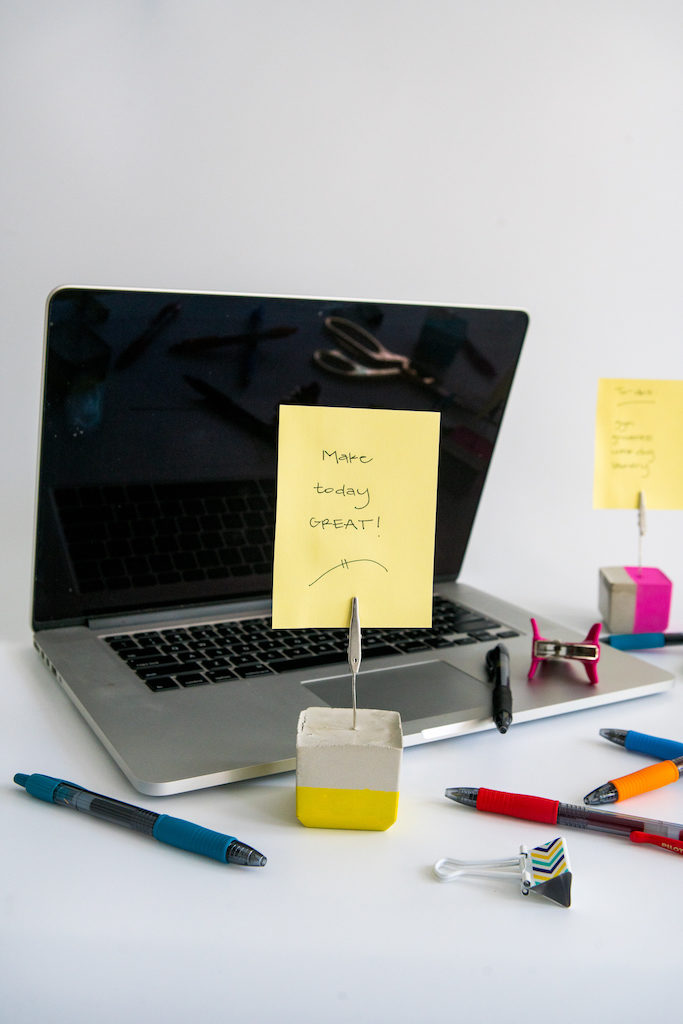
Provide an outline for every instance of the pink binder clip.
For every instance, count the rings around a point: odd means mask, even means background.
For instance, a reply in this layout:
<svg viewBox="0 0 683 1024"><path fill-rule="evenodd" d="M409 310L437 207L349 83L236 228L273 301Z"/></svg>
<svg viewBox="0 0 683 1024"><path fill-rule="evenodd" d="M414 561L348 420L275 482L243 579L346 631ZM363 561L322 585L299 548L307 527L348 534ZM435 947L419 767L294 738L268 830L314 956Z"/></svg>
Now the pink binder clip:
<svg viewBox="0 0 683 1024"><path fill-rule="evenodd" d="M567 642L548 640L540 636L535 618L530 618L533 630L532 653L532 660L528 675L530 681L533 677L540 661L550 658L557 658L580 661L584 664L589 680L592 684L598 684L597 663L600 657L600 645L598 640L601 628L601 623L596 623L591 627L584 640L580 642L571 641Z"/></svg>

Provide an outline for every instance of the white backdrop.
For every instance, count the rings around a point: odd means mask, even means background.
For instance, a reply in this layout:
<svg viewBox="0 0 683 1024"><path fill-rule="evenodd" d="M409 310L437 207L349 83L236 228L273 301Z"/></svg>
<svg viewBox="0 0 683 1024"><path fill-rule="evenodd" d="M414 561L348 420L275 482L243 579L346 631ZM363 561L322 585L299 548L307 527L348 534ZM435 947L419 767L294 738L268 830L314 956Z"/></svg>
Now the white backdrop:
<svg viewBox="0 0 683 1024"><path fill-rule="evenodd" d="M544 564L559 588L566 558L585 559L586 600L595 602L597 565L633 562L636 555L634 516L626 512L594 512L591 505L595 387L598 376L683 377L681 254L683 227L683 8L677 0L515 0L330 0L194 0L4 1L0 6L3 267L0 282L2 367L3 521L12 527L2 557L20 586L3 611L2 628L17 636L28 628L30 550L44 299L55 284L76 283L424 300L523 307L532 316L530 333L463 577L484 586L495 586L500 559L513 560L520 592L509 596L531 603L538 595L525 593L529 561ZM680 554L669 549L681 514L651 514L645 560L683 578Z"/></svg>
<svg viewBox="0 0 683 1024"><path fill-rule="evenodd" d="M597 566L635 560L635 519L627 512L593 512L591 502L594 389L598 376L683 377L681 261L683 153L683 7L675 0L465 2L461 0L252 1L76 0L0 4L0 74L2 78L2 347L3 521L11 527L2 557L20 586L3 611L2 627L13 635L25 632L28 620L30 531L39 400L43 306L48 291L57 284L76 283L426 300L524 307L532 316L528 342L464 573L466 579L494 587L501 558L514 560L523 602L529 560L544 562L559 588L564 558L585 558L587 600L595 601ZM652 514L645 560L675 574L682 561L668 546L680 513Z"/></svg>

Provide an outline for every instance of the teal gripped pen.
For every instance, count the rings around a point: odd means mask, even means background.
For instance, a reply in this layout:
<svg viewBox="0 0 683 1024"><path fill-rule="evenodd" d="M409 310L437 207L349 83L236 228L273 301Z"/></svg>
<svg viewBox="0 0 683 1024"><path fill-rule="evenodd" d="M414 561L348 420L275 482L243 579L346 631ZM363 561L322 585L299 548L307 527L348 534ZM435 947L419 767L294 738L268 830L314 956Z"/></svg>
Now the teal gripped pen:
<svg viewBox="0 0 683 1024"><path fill-rule="evenodd" d="M617 649L626 650L654 649L670 645L683 644L683 632L672 633L652 632L650 633L616 634L603 638L605 642Z"/></svg>
<svg viewBox="0 0 683 1024"><path fill-rule="evenodd" d="M137 807L90 791L66 781L39 774L28 775L19 773L14 776L14 782L24 787L29 794L39 799L67 807L154 838L161 842L191 852L206 856L221 862L249 866L264 866L267 861L266 857L234 837L222 834L184 820Z"/></svg>

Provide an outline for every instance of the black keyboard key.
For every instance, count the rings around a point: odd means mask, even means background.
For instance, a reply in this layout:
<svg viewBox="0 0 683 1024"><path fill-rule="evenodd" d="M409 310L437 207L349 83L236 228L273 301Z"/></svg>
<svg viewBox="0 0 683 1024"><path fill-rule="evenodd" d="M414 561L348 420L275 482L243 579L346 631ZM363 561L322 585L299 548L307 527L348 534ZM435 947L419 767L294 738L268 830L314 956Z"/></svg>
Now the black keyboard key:
<svg viewBox="0 0 683 1024"><path fill-rule="evenodd" d="M178 665L178 661L173 657L158 653L153 654L148 654L125 656L124 659L129 666L135 671L145 668L156 668L160 667Z"/></svg>
<svg viewBox="0 0 683 1024"><path fill-rule="evenodd" d="M137 650L138 648L137 642L132 638L125 636L115 636L106 638L107 642L112 649L118 653L121 653L128 650Z"/></svg>
<svg viewBox="0 0 683 1024"><path fill-rule="evenodd" d="M330 643L320 642L313 642L308 645L308 652L315 655L325 655L330 654L339 656L343 656L344 651L336 645Z"/></svg>
<svg viewBox="0 0 683 1024"><path fill-rule="evenodd" d="M177 685L174 679L168 676L161 676L148 679L145 680L146 685L154 692L158 692L171 689L177 689Z"/></svg>
<svg viewBox="0 0 683 1024"><path fill-rule="evenodd" d="M336 652L329 652L321 654L303 654L295 658L277 658L269 659L268 664L274 672L280 672L293 671L336 663L344 659Z"/></svg>
<svg viewBox="0 0 683 1024"><path fill-rule="evenodd" d="M395 655L397 654L397 648L388 644L378 643L366 649L363 645L361 650L362 658L361 659Z"/></svg>
<svg viewBox="0 0 683 1024"><path fill-rule="evenodd" d="M187 650L180 652L174 656L177 662L185 666L193 667L204 657L206 656L204 652L198 652L188 649Z"/></svg>
<svg viewBox="0 0 683 1024"><path fill-rule="evenodd" d="M225 668L209 669L205 671L205 675L212 683L216 683L235 679L239 677L232 671L226 667Z"/></svg>
<svg viewBox="0 0 683 1024"><path fill-rule="evenodd" d="M230 662L234 668L239 669L239 668L256 664L260 664L259 660L254 654L242 654L230 658Z"/></svg>
<svg viewBox="0 0 683 1024"><path fill-rule="evenodd" d="M308 656L319 657L319 655L312 652L304 645L300 643L295 646L287 647L286 652L286 657L290 659L295 660L308 657Z"/></svg>
<svg viewBox="0 0 683 1024"><path fill-rule="evenodd" d="M248 663L235 668L237 675L242 678L250 678L265 675L272 674L271 668L261 663L256 662Z"/></svg>
<svg viewBox="0 0 683 1024"><path fill-rule="evenodd" d="M199 685L206 685L209 681L201 672L183 672L176 675L176 679L179 684L184 687L189 687Z"/></svg>
<svg viewBox="0 0 683 1024"><path fill-rule="evenodd" d="M168 675L173 675L179 670L184 667L175 662L169 663L165 662L161 662L153 666L141 666L133 669L137 675L146 681L158 677L162 677Z"/></svg>
<svg viewBox="0 0 683 1024"><path fill-rule="evenodd" d="M414 639L410 639L406 641L396 641L395 645L400 652L408 653L419 650L428 649L429 645L425 641Z"/></svg>
<svg viewBox="0 0 683 1024"><path fill-rule="evenodd" d="M229 667L230 663L229 659L225 657L209 658L202 663L205 670L215 670Z"/></svg>

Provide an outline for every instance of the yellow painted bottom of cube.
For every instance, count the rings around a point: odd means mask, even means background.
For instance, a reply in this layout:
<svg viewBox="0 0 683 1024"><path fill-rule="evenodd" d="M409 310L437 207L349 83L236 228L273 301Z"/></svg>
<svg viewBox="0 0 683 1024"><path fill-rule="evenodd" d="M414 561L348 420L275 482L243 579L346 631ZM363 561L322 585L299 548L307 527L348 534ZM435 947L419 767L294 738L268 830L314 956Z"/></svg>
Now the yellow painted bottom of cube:
<svg viewBox="0 0 683 1024"><path fill-rule="evenodd" d="M296 813L300 822L308 827L367 830L387 830L397 819L399 792L352 789L296 786Z"/></svg>

